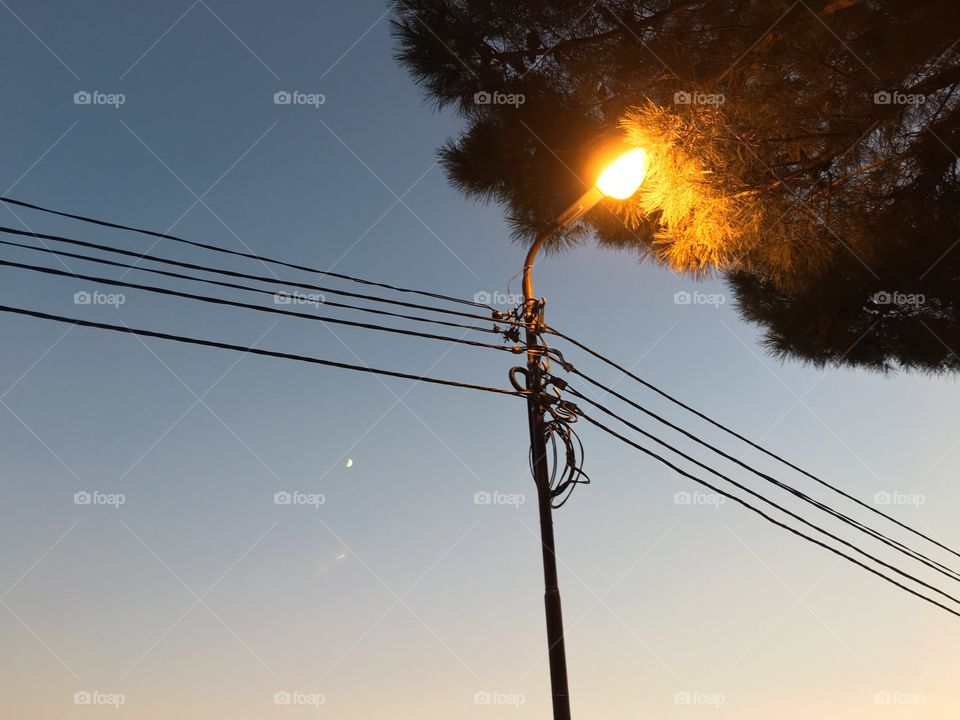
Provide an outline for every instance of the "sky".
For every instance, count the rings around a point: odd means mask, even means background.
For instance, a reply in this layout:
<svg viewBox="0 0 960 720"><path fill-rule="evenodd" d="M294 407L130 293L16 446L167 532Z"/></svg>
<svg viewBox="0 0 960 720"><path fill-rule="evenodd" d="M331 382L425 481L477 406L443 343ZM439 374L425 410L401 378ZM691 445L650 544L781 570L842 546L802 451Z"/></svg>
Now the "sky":
<svg viewBox="0 0 960 720"><path fill-rule="evenodd" d="M537 514L528 470L525 410L519 399L191 346L0 314L0 708L10 718L134 717L541 718L550 715ZM460 128L456 116L436 113L393 57L386 5L378 1L35 2L0 0L3 108L0 114L0 189L10 197L393 284L469 298L515 292L524 250L511 242L502 209L465 200L445 180L435 149ZM956 718L960 628L955 618L726 502L589 426L580 427L590 479L555 516L573 714L607 718ZM588 243L537 263L536 281L550 324L602 351L655 384L870 503L892 498L885 511L957 547L957 380L805 367L768 358L754 328L742 323L722 282L699 283ZM0 267L1 305L502 387L516 358L504 353L199 303ZM810 493L818 486L735 442L571 348L567 359L653 409ZM1 225L146 251L154 240L4 205ZM267 273L259 264L161 241L155 253L247 272ZM3 246L0 259L63 268L57 259ZM131 271L126 279L207 293L211 288ZM122 272L67 259L72 271L118 278ZM719 466L758 491L765 487L718 459ZM677 293L699 293L713 302L677 303ZM275 104L281 92L302 93L302 104ZM277 504L275 493L298 493L299 504ZM77 303L76 293L98 293L99 304ZM642 427L678 440L633 412ZM285 269L280 278L316 280ZM215 294L250 301L238 290Z"/></svg>

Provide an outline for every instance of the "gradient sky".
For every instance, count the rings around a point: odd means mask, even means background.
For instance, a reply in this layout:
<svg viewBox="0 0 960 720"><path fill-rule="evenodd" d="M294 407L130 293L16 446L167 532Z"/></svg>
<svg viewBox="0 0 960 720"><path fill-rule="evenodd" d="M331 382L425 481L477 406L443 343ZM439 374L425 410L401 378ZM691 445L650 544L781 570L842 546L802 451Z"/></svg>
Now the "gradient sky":
<svg viewBox="0 0 960 720"><path fill-rule="evenodd" d="M158 718L544 718L549 712L541 572L523 406L519 400L124 336L2 314L0 332L0 712L6 718L136 717ZM503 291L523 260L497 207L477 206L455 193L435 163L435 147L458 130L457 118L434 113L393 57L385 8L379 1L0 2L3 110L0 116L0 188L9 196L380 280L460 295ZM959 622L733 505L677 504L674 494L696 486L586 426L586 470L594 481L556 515L573 709L579 718L956 718ZM721 283L699 284L590 244L537 265L538 293L548 296L547 321L609 354L653 382L869 501L877 491L917 495L921 503L891 508L899 517L957 547L959 429L956 380L813 369L771 361L731 306L676 305L677 291L727 292ZM512 356L128 292L121 308L74 305L74 293L99 289L89 283L0 268L0 303L505 387ZM2 224L146 250L149 240L5 207ZM816 486L757 457L624 379L618 388L809 491ZM263 267L163 243L157 252L255 272ZM284 90L325 95L321 107L274 105L273 93ZM323 493L319 508L274 505L275 491ZM124 494L123 507L75 505L81 490ZM526 493L520 507L476 505L475 492ZM79 91L124 94L120 108L73 104ZM323 695L322 707L276 705L277 692ZM123 707L76 705L74 695L122 694ZM5 248L0 257L60 268L56 260ZM617 376L571 351L572 361L611 382ZM108 270L71 260L74 270L111 275ZM499 705L476 704L476 693L492 693Z"/></svg>

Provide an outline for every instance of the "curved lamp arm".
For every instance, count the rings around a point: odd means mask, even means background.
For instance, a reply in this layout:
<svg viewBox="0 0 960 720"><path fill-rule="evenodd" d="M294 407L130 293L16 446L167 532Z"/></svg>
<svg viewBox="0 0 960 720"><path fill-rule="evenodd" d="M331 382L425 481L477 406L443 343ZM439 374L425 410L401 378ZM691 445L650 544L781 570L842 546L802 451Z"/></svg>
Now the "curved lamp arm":
<svg viewBox="0 0 960 720"><path fill-rule="evenodd" d="M559 216L551 227L536 238L530 247L526 256L523 269L523 287L525 306L525 311L529 308L534 297L532 270L538 254L546 242L558 232L574 223L595 206L602 200L605 194L595 186L592 187L573 203Z"/></svg>

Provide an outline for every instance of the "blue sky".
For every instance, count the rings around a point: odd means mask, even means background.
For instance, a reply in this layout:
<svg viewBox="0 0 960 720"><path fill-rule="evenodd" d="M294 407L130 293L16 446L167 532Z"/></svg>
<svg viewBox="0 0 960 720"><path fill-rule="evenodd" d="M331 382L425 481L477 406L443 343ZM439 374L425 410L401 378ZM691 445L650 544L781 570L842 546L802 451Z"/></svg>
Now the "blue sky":
<svg viewBox="0 0 960 720"><path fill-rule="evenodd" d="M86 717L106 710L75 704L76 692L100 701L122 696L117 714L140 718L329 716L343 718L545 717L549 704L536 513L527 470L525 409L514 399L147 340L0 315L0 640L0 700L6 717ZM510 242L500 208L469 203L447 185L434 149L459 129L456 117L435 114L393 58L385 5L379 2L5 2L0 9L3 48L0 187L12 197L375 279L463 296L507 291L524 251ZM857 718L955 716L958 631L956 621L732 505L678 504L674 494L696 488L595 430L582 429L591 479L556 516L574 713L580 717ZM696 283L589 244L538 264L536 281L551 324L615 357L649 380L869 501L882 491L918 501L889 509L905 521L958 546L956 381L782 365L765 356L753 329L739 321L721 282ZM74 293L109 288L1 268L2 304L505 387L512 356L128 292L121 307L75 305ZM1 224L146 250L148 239L7 208ZM756 457L624 379L616 387L812 492L815 486ZM258 273L262 266L164 243L162 254ZM324 495L318 507L275 505L281 490ZM273 104L279 91L323 94L322 106ZM475 505L476 492L526 494L521 505ZM122 106L74 104L75 92L123 94ZM74 504L76 492L123 494L123 506ZM684 291L722 294L721 305L678 305L673 295ZM1 258L60 267L56 260L4 247ZM574 363L613 383L616 375L571 351ZM286 691L306 703L292 708L273 701ZM71 260L70 268L96 275L112 272Z"/></svg>

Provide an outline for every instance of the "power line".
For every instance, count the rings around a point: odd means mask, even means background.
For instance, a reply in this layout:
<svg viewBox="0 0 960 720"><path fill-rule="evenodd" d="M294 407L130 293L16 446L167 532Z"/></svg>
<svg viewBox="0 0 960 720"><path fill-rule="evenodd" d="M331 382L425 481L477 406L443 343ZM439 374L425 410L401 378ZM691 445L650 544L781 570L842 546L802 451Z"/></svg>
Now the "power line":
<svg viewBox="0 0 960 720"><path fill-rule="evenodd" d="M279 293L274 291L241 284L215 280L177 272L167 271L114 261L103 258L44 247L37 247L21 243L0 240L0 245L19 248L60 257L66 257L99 264L207 284L274 296ZM358 306L323 299L322 304L326 307L335 307L402 319L493 334L501 334L499 330L480 326L398 313L377 308Z"/></svg>
<svg viewBox="0 0 960 720"><path fill-rule="evenodd" d="M801 468L777 454L767 449L678 399L658 387L639 377L626 368L567 335L552 328L547 328L546 331L563 339L612 367L676 405L779 462L873 513L884 518L905 530L924 539L959 558L960 553L922 532L900 521L894 517L874 507L834 485Z"/></svg>
<svg viewBox="0 0 960 720"><path fill-rule="evenodd" d="M239 278L315 291L409 308L434 312L488 322L494 318L461 311L386 298L300 282L222 269L128 250L54 234L41 233L0 226L0 233L33 238L99 250L173 266ZM509 325L523 324L506 318L499 318L495 321Z"/></svg>
<svg viewBox="0 0 960 720"><path fill-rule="evenodd" d="M237 251L211 244L193 241L169 234L116 223L82 215L70 213L7 197L0 197L1 202L104 227L132 232L148 236L172 241L196 247L307 272L336 278L362 284L384 288L397 292L414 294L495 311L491 306L481 303L434 292L400 287L326 270L319 269L255 254Z"/></svg>
<svg viewBox="0 0 960 720"><path fill-rule="evenodd" d="M726 459L736 464L768 482L878 540L901 553L956 581L960 581L960 573L912 548L819 501L803 492L759 470L711 444L596 380L568 364L565 369L628 404L652 418ZM573 391L577 396L582 397L578 392Z"/></svg>
<svg viewBox="0 0 960 720"><path fill-rule="evenodd" d="M882 560L848 541L793 512L776 502L749 488L717 470L709 466L636 425L601 404L591 400L574 389L567 386L567 391L595 407L602 412L678 455L684 459L722 479L739 489L775 508L794 519L890 570L960 605L960 599L887 562Z"/></svg>
<svg viewBox="0 0 960 720"><path fill-rule="evenodd" d="M328 323L436 340L512 353L520 353L524 349L520 346L509 347L460 338L421 332L306 313L263 306L173 290L165 288L82 274L9 261L0 259L0 266L9 267L58 276L84 280L119 287L123 287L208 303L242 308L262 312L296 317Z"/></svg>
<svg viewBox="0 0 960 720"><path fill-rule="evenodd" d="M778 520L746 501L711 484L680 468L663 457L618 433L600 422L584 414L580 414L583 419L604 431L665 465L677 473L739 504L773 524L789 532L829 551L864 569L912 595L940 608L959 618L959 612L905 585L849 555Z"/></svg>
<svg viewBox="0 0 960 720"><path fill-rule="evenodd" d="M0 305L0 311L89 327L324 365L426 382L512 395L523 393L335 362L306 356L262 350L224 343L75 319ZM213 251L358 283L496 311L488 305L428 291L405 288L186 239L175 236L56 210L10 198L0 197L2 202L105 227L138 233ZM0 260L0 265L207 302L376 330L513 352L517 349L460 339L237 302L158 287L96 277ZM583 378L768 481L912 557L957 580L957 573L787 485L756 470L581 373L574 371ZM959 557L959 553L778 456L636 376L628 370L575 340L553 329L548 330L624 373L672 402L833 491ZM885 562L795 514L659 439L573 389L568 389L576 396L697 465L881 565L955 602L960 600ZM756 512L769 521L835 553L904 590L960 617L959 613L885 575L838 550L776 520L754 506L695 477L658 455L584 415L586 420L670 467L676 471ZM75 244L162 263L272 283L284 281L185 263L57 236L0 228L0 232ZM119 263L103 259L0 241L6 245L189 280L249 291L270 294L267 290ZM294 286L440 312L447 312L486 321L483 317L431 307L296 283L284 283ZM489 332L497 331L336 303L330 303L334 306Z"/></svg>
<svg viewBox="0 0 960 720"><path fill-rule="evenodd" d="M524 393L516 391L401 372L344 363L315 357L262 349L135 328L72 318L4 305L0 305L0 311L79 326L160 339L257 355L345 369L426 383L470 389L504 395L522 397Z"/></svg>

